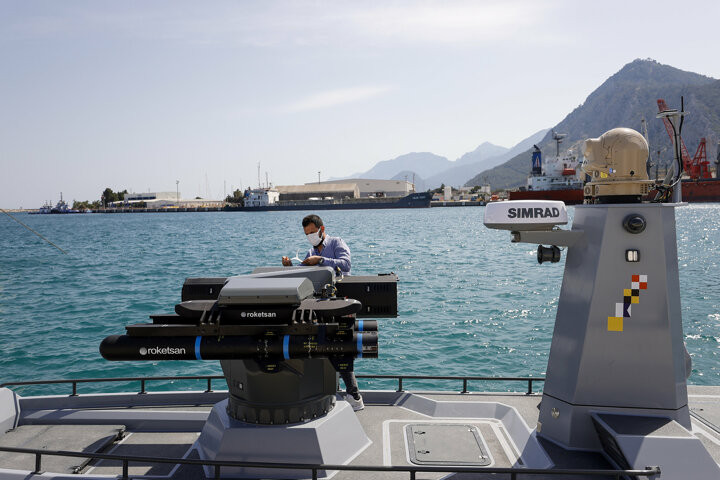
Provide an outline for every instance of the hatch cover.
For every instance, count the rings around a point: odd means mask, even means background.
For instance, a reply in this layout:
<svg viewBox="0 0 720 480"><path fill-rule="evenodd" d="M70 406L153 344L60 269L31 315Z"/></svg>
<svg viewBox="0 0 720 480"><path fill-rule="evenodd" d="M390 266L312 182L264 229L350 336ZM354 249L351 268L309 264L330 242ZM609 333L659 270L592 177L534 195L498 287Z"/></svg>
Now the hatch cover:
<svg viewBox="0 0 720 480"><path fill-rule="evenodd" d="M453 465L486 466L491 464L491 458L484 446L481 434L475 426L464 424L407 424L405 429L408 450L411 463L422 465Z"/></svg>

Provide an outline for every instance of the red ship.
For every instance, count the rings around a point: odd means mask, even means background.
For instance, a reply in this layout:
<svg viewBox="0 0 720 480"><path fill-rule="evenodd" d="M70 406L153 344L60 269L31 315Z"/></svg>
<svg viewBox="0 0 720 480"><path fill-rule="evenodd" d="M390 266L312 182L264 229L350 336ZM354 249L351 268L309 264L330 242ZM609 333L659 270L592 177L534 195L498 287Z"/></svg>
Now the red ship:
<svg viewBox="0 0 720 480"><path fill-rule="evenodd" d="M715 202L720 202L720 179L716 178L706 178L704 179L688 179L682 180L682 201L690 203ZM648 198L654 198L655 191L651 191Z"/></svg>
<svg viewBox="0 0 720 480"><path fill-rule="evenodd" d="M567 205L583 204L583 188L578 189L554 190L534 190L512 191L509 192L509 200L558 200L562 201Z"/></svg>
<svg viewBox="0 0 720 480"><path fill-rule="evenodd" d="M569 205L583 204L583 183L581 178L582 174L579 170L579 163L576 155L569 153L561 157L560 152L560 143L567 134L558 134L553 130L553 138L556 142L557 153L556 157L543 164L542 153L536 144L532 155L532 169L527 182L527 186L514 191L509 191L509 200L559 200Z"/></svg>

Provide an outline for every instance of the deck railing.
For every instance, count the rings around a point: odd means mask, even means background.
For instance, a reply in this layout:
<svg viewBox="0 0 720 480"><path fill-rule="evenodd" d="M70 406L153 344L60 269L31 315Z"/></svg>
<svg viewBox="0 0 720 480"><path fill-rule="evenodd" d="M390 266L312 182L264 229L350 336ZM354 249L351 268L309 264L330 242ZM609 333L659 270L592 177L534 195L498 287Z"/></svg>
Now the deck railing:
<svg viewBox="0 0 720 480"><path fill-rule="evenodd" d="M618 480L624 477L639 477L650 478L660 476L660 467L647 467L643 470L583 469L549 469L478 467L443 466L393 466L345 465L255 462L217 461L185 458L151 457L106 454L6 447L0 447L0 451L14 453L35 455L35 469L31 474L42 474L42 456L58 456L122 462L122 480L129 480L129 465L133 463L148 464L157 463L179 465L192 465L207 466L213 469L213 479L221 479L221 468L241 468L299 470L309 471L312 480L317 480L319 472L338 471L371 472L403 472L409 474L410 480L415 480L416 474L422 472L445 473L476 473L509 475L511 480L515 480L520 476L533 476L537 475L550 476L604 477L613 477Z"/></svg>
<svg viewBox="0 0 720 480"><path fill-rule="evenodd" d="M70 396L78 396L78 384L87 383L115 383L140 382L140 389L137 393L143 394L147 393L147 382L168 381L203 380L207 382L206 393L212 392L212 380L225 380L223 375L199 375L197 376L170 376L99 378L48 380L22 381L1 383L0 387L62 384L69 384L73 387ZM414 381L435 380L462 382L462 389L458 393L469 393L468 386L470 382L527 382L526 394L533 394L533 382L544 382L545 378L541 377L493 377L471 376L433 376L411 375L370 375L360 374L355 376L359 379L386 380L397 380L396 392L404 392L405 381L410 380Z"/></svg>
<svg viewBox="0 0 720 480"><path fill-rule="evenodd" d="M407 473L412 480L421 472L440 473L469 473L500 474L508 476L512 480L517 480L519 476L530 477L538 475L553 476L602 477L611 477L619 480L625 477L635 477L654 478L660 476L660 467L647 467L643 470L579 469L547 469L444 466L388 466L305 464L291 463L217 461L185 458L149 457L82 452L60 451L6 447L0 447L1 452L35 455L35 469L32 474L41 474L43 456L57 456L83 458L92 460L108 460L121 462L122 468L122 480L129 480L129 467L131 463L147 464L148 462L178 465L195 465L212 467L213 478L220 479L222 468L287 469L308 471L313 479L317 479L319 472L334 471L385 472ZM69 384L73 387L70 396L78 396L78 384L93 383L115 383L140 382L139 394L147 394L147 382L168 381L203 380L207 382L206 393L213 392L212 381L224 379L224 376L198 375L200 376L173 376L98 378L26 381L1 383L0 387L39 385ZM533 382L541 382L546 379L539 377L491 377L467 376L379 375L357 375L358 378L384 380L392 379L397 381L397 392L404 392L404 381L410 380L415 381L434 380L463 382L461 393L468 393L468 383L478 381L527 382L527 394L533 394Z"/></svg>

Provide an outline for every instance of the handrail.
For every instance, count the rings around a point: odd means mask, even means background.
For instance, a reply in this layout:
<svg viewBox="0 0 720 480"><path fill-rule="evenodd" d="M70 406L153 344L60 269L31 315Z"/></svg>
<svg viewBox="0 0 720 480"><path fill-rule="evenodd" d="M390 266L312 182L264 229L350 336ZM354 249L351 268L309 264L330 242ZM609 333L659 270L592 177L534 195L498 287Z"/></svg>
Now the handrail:
<svg viewBox="0 0 720 480"><path fill-rule="evenodd" d="M354 471L377 472L407 472L411 480L415 480L417 472L508 474L515 480L518 475L553 475L602 476L613 476L619 480L624 476L646 477L661 476L660 466L647 467L643 470L579 469L540 469L520 468L441 466L389 466L316 464L226 461L162 457L129 456L83 452L57 451L11 447L0 447L0 451L35 455L35 470L31 473L36 474L42 473L42 456L45 455L121 461L122 465L122 480L129 480L129 463L156 463L209 466L214 468L214 479L220 479L221 467L281 469L310 470L314 480L318 479L318 471Z"/></svg>
<svg viewBox="0 0 720 480"><path fill-rule="evenodd" d="M452 381L462 380L463 384L463 390L459 393L469 393L468 388L468 381L524 381L528 382L527 394L532 394L533 390L532 386L533 382L545 381L545 377L494 377L472 376L432 376L410 375L356 375L356 378L379 379L394 379L398 380L397 392L403 392L403 380L454 380Z"/></svg>
<svg viewBox="0 0 720 480"><path fill-rule="evenodd" d="M214 468L214 478L220 478L221 467L283 469L310 470L313 479L318 479L318 471L327 471L404 472L409 474L409 479L414 480L418 472L445 473L477 473L510 475L510 480L516 480L519 475L600 476L611 476L619 480L624 476L647 477L660 476L660 467L647 467L643 470L573 469L546 469L450 466L388 466L309 464L254 462L220 461L180 458L130 456L83 452L57 451L0 446L0 451L14 453L35 455L35 474L42 472L42 455L86 458L93 460L114 460L122 463L122 479L129 479L129 464L149 462L208 466ZM126 377L23 381L1 383L0 387L31 385L72 384L72 396L77 396L77 383L124 382L141 381L140 394L147 393L146 382L151 381L186 380L207 380L207 393L212 392L212 381L226 378L219 375ZM403 392L403 380L440 380L463 381L463 393L467 393L468 381L528 381L528 394L532 393L532 383L546 380L542 377L502 377L456 376L390 375L357 375L358 378L371 379L394 379L398 381L397 392Z"/></svg>
<svg viewBox="0 0 720 480"><path fill-rule="evenodd" d="M15 382L7 382L0 384L0 388L12 386L40 385L63 384L72 384L72 394L69 396L78 396L77 391L77 383L116 383L136 381L141 381L141 387L138 393L143 394L147 393L146 386L146 382L151 381L195 380L207 380L207 387L205 393L213 392L212 387L212 380L219 379L224 379L225 377L221 375L198 375L196 376L166 376L144 377L125 377L103 378L70 379L48 380L21 381Z"/></svg>
<svg viewBox="0 0 720 480"><path fill-rule="evenodd" d="M8 382L0 384L0 388L12 386L65 384L72 384L72 392L70 396L78 396L77 389L77 383L113 383L140 381L140 394L148 393L146 389L146 383L152 381L199 380L207 380L207 388L204 393L212 393L212 380L225 379L223 375L198 375L194 376L172 376L138 377L96 378L77 379L43 380ZM356 378L369 379L393 379L398 381L397 392L404 392L403 385L404 380L443 380L462 381L463 389L459 393L468 393L468 382L473 381L520 381L528 383L527 394L533 394L533 382L545 382L545 377L493 377L471 376L434 376L412 375L374 375L358 374Z"/></svg>

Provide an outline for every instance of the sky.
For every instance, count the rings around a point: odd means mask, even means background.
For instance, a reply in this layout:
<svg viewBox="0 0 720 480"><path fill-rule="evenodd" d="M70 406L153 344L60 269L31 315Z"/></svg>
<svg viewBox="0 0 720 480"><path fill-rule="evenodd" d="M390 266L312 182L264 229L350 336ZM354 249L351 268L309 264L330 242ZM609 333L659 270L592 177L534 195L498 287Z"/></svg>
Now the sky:
<svg viewBox="0 0 720 480"><path fill-rule="evenodd" d="M0 208L38 208L45 200L97 200L105 187L136 192L180 190L182 198L221 198L233 188L258 185L258 162L262 181L285 186L324 179L366 171L376 163L410 152L431 152L454 160L486 141L509 148L536 131L556 125L606 79L635 58L650 58L675 67L720 79L718 24L720 4L717 0L676 2L658 1L392 1L213 1L0 0Z"/></svg>

